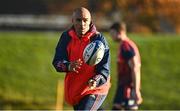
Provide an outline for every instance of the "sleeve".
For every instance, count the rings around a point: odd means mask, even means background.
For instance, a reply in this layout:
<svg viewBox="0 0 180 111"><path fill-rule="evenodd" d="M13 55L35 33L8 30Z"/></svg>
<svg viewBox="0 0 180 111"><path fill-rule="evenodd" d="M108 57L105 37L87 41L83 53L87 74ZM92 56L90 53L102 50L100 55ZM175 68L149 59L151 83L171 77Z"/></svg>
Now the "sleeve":
<svg viewBox="0 0 180 111"><path fill-rule="evenodd" d="M55 68L57 72L66 72L68 71L68 67L70 63L69 64L68 57L68 53L66 49L67 49L67 46L70 40L70 38L67 33L68 32L64 32L61 36L58 43L56 47L54 58L52 63Z"/></svg>
<svg viewBox="0 0 180 111"><path fill-rule="evenodd" d="M96 68L96 76L92 79L95 79L97 81L98 85L98 86L104 84L107 80L109 76L110 72L110 52L108 44L105 38L105 37L100 34L97 35L99 36L95 39L98 40L102 41L105 46L105 51L104 56L100 63L95 66Z"/></svg>
<svg viewBox="0 0 180 111"><path fill-rule="evenodd" d="M135 57L135 52L133 48L130 44L126 43L123 43L121 49L120 48L121 52L121 53L124 59L127 60L131 59L134 55Z"/></svg>

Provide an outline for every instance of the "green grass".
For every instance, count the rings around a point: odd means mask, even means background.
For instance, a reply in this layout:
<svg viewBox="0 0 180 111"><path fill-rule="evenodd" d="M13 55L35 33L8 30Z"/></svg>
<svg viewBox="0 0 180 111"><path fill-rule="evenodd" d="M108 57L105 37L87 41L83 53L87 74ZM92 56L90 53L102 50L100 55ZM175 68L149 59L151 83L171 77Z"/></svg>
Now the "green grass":
<svg viewBox="0 0 180 111"><path fill-rule="evenodd" d="M0 35L0 92L0 100L1 108L7 108L11 107L16 109L23 108L32 109L41 108L54 107L56 100L56 87L58 79L63 79L63 74L57 75L51 64L53 56L55 46L58 39L59 34L49 33L30 33L22 32L24 33L16 32L1 32Z"/></svg>
<svg viewBox="0 0 180 111"><path fill-rule="evenodd" d="M54 109L56 104L56 91L58 79L59 80L63 81L64 77L64 74L56 72L51 63L53 58L56 45L59 38L60 33L56 32L0 32L0 109ZM180 46L180 36L178 35L152 34L154 35L130 34L129 35L138 45L141 53L142 63L142 94L144 101L140 108L141 109L174 109L180 109L180 84L178 83L180 79L180 70L179 66L180 62L180 54L179 50ZM106 109L111 109L112 103L116 88L116 57L118 48L118 44L113 42L107 33L104 33L108 41L110 46L111 56L111 76L112 86L106 99L103 105ZM65 109L70 109L66 104L65 105Z"/></svg>
<svg viewBox="0 0 180 111"><path fill-rule="evenodd" d="M173 37L171 36L167 37L163 37L163 34L161 38L161 36L157 37L157 39L154 38L150 38L143 41L138 41L142 55L142 87L144 98L145 99L144 104L145 106L142 105L143 108L150 109L180 109L180 97L179 95L180 91L178 81L180 80L180 70L178 65L180 64L180 55L179 51L180 43L180 37Z"/></svg>

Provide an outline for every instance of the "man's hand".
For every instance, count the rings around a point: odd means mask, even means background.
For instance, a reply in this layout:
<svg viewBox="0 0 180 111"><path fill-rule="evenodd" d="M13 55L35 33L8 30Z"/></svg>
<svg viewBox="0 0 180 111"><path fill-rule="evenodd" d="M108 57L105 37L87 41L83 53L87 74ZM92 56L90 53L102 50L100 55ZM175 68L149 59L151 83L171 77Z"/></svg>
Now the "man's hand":
<svg viewBox="0 0 180 111"><path fill-rule="evenodd" d="M97 82L95 80L91 79L88 81L88 84L90 89L94 89L97 85Z"/></svg>
<svg viewBox="0 0 180 111"><path fill-rule="evenodd" d="M77 59L79 60L74 61L69 64L69 69L68 67L69 71L73 71L74 72L79 73L78 69L80 69L83 62L81 59Z"/></svg>
<svg viewBox="0 0 180 111"><path fill-rule="evenodd" d="M143 99L142 99L140 91L138 92L136 92L136 102L137 104L141 104L143 101Z"/></svg>

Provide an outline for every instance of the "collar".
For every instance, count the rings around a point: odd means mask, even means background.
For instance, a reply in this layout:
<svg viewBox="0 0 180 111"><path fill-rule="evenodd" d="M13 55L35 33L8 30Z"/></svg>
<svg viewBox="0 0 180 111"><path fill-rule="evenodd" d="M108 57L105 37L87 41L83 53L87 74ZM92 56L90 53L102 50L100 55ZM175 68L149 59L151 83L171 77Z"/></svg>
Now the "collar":
<svg viewBox="0 0 180 111"><path fill-rule="evenodd" d="M87 41L88 40L96 34L97 32L95 25L91 23L90 26L90 28L88 32L84 35L83 36L81 39ZM76 33L74 27L73 26L68 30L68 34L74 39L79 39L79 38Z"/></svg>

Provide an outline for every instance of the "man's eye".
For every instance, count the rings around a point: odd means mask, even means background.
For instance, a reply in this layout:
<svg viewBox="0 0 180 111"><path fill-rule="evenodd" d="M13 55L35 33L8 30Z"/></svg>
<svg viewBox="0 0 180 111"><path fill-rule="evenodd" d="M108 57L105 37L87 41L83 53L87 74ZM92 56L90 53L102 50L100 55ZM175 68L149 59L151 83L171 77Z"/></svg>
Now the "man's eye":
<svg viewBox="0 0 180 111"><path fill-rule="evenodd" d="M84 22L87 22L89 20L87 19L83 19Z"/></svg>
<svg viewBox="0 0 180 111"><path fill-rule="evenodd" d="M84 21L82 22L87 22L89 20L87 19L83 19L77 18L76 21L79 22Z"/></svg>

